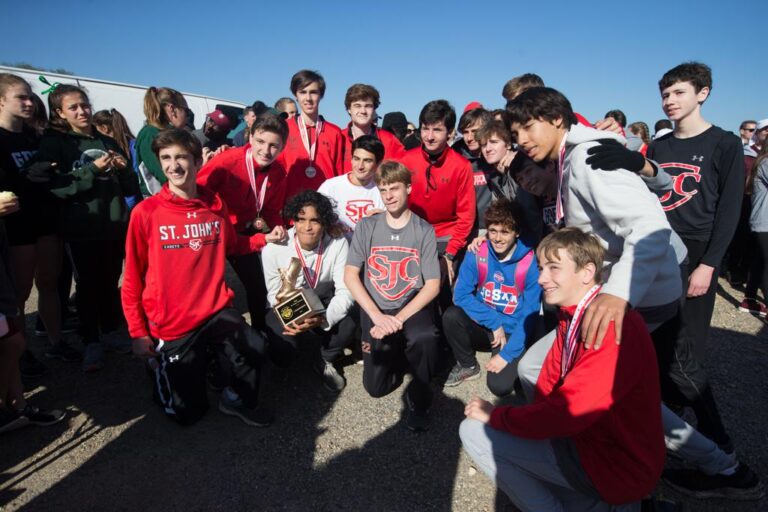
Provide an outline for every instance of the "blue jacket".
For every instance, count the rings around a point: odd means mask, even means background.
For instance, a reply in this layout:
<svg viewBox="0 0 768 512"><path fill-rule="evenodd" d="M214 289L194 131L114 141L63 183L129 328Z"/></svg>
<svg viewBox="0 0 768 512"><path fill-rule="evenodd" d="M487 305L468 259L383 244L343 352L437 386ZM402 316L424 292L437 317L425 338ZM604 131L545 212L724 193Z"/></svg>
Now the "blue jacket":
<svg viewBox="0 0 768 512"><path fill-rule="evenodd" d="M484 285L478 288L478 270L475 254L467 253L461 265L454 291L454 304L462 309L473 321L490 330L496 330L503 325L507 341L500 354L505 361L511 362L524 351L526 338L533 329L533 325L540 309L541 291L538 281L539 273L535 255L526 274L524 289L521 293L515 289L515 270L518 263L531 249L518 239L511 258L504 262L500 262L492 248L488 249L488 269Z"/></svg>

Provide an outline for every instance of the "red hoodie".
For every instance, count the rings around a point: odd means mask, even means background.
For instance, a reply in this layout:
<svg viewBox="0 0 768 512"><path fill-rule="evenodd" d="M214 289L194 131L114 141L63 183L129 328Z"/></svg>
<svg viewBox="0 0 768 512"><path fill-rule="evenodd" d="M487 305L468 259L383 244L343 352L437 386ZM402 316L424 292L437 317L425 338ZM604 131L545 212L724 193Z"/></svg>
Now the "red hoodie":
<svg viewBox="0 0 768 512"><path fill-rule="evenodd" d="M197 176L197 183L219 195L227 205L231 222L238 232L243 230L248 222L252 221L258 216L256 198L251 183L246 163L245 157L250 144L243 147L228 150L216 156L200 169ZM256 192L260 194L265 180L268 178L261 215L270 228L282 224L281 212L285 199L285 170L279 162L275 161L266 170L262 169L254 162Z"/></svg>
<svg viewBox="0 0 768 512"><path fill-rule="evenodd" d="M371 135L379 139L382 143L385 149L383 160L399 160L404 156L405 152L403 144L398 140L396 136L386 130L373 126ZM345 139L344 150L343 170L346 174L351 171L352 146L353 140L351 129L352 123L350 122L347 127L342 133Z"/></svg>
<svg viewBox="0 0 768 512"><path fill-rule="evenodd" d="M184 200L173 194L166 183L159 193L139 203L132 212L127 234L124 277L121 291L123 308L131 337L135 338L148 335L167 341L178 339L202 325L213 315L231 304L234 295L224 281L226 254L243 254L260 250L265 244L264 234L258 234L249 238L237 236L230 222L225 204L218 196L202 187L198 187L199 198Z"/></svg>
<svg viewBox="0 0 768 512"><path fill-rule="evenodd" d="M446 252L455 256L461 248L465 246L476 217L476 201L471 163L449 147L445 150L430 168L431 179L428 187L426 172L430 164L429 156L421 146L407 151L400 161L412 173L412 189L409 200L409 208L434 227L437 238L450 237Z"/></svg>
<svg viewBox="0 0 768 512"><path fill-rule="evenodd" d="M315 170L314 175L307 175L306 171L310 166L309 155L302 141L297 121L298 114L287 121L289 132L285 147L278 159L287 174L285 189L285 195L286 201L299 192L308 189L316 190L326 179L343 174L344 138L339 127L324 120L312 166ZM308 127L310 143L315 140L316 132L315 127Z"/></svg>
<svg viewBox="0 0 768 512"><path fill-rule="evenodd" d="M561 309L561 318L555 342L546 357L536 385L536 395L533 404L521 407L505 406L495 408L491 414L490 427L524 438L533 439L570 438L576 447L581 465L603 500L611 504L624 504L640 500L654 488L661 474L665 459L665 447L661 416L659 377L654 347L643 320L637 312L631 310L624 319L621 345L616 344L612 323L599 350L585 350L580 342L572 368L560 383L560 367L565 333L576 306Z"/></svg>

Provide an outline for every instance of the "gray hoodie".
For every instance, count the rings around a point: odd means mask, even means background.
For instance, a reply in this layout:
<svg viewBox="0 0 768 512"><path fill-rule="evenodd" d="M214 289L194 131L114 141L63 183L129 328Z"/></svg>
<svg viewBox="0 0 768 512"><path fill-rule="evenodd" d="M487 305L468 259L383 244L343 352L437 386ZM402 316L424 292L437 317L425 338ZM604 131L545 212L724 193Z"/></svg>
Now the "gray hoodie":
<svg viewBox="0 0 768 512"><path fill-rule="evenodd" d="M752 205L750 220L750 226L752 231L758 233L768 232L768 159L763 159L759 165L754 176L754 186L751 197Z"/></svg>
<svg viewBox="0 0 768 512"><path fill-rule="evenodd" d="M575 124L571 127L566 137L566 148L563 172L563 206L566 225L575 227L597 236L606 251L604 292L627 300L632 306L645 308L665 305L680 299L682 288L677 256L671 242L674 234L656 195L651 192L639 176L627 170L606 171L596 170L586 164L587 150L596 144L598 139L613 138L624 144L624 138L619 135Z"/></svg>

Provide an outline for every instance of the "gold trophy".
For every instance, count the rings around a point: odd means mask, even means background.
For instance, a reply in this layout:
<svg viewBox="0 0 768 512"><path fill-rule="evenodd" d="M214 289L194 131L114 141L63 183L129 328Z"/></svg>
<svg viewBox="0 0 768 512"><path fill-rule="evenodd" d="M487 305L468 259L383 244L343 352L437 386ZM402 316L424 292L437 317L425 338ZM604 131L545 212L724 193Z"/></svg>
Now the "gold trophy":
<svg viewBox="0 0 768 512"><path fill-rule="evenodd" d="M297 288L296 283L299 273L303 270L299 258L292 257L288 267L279 269L282 284L276 295L276 304L273 310L284 326L294 322L299 322L305 318L326 312L325 307L312 288Z"/></svg>

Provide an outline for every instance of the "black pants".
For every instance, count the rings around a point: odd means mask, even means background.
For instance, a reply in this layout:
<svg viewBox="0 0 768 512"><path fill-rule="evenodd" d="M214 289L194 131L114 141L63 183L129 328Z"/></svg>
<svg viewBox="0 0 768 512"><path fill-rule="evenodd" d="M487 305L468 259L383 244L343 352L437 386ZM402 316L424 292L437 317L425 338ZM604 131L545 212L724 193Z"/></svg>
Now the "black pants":
<svg viewBox="0 0 768 512"><path fill-rule="evenodd" d="M697 357L694 343L686 324L681 297L681 311L663 323L651 333L656 352L660 378L662 399L671 405L691 406L697 418L697 430L722 447L731 448L731 441L724 426L705 371ZM685 265L681 265L681 275L687 287L687 273ZM683 297L687 288L683 287ZM652 319L647 321L653 323Z"/></svg>
<svg viewBox="0 0 768 512"><path fill-rule="evenodd" d="M415 314L406 321L399 332L381 339L372 338L370 331L374 324L364 311L360 309L362 348L364 366L363 385L370 396L379 398L388 394L401 385L404 372L410 369L413 378L406 391L415 407L421 410L429 409L432 399L431 379L434 375L439 352L439 334L436 326L433 306L431 304ZM388 315L394 315L399 311L381 311Z"/></svg>
<svg viewBox="0 0 768 512"><path fill-rule="evenodd" d="M343 356L343 349L352 345L359 318L356 305L353 305L345 318L328 331L320 329L314 329L296 336L287 336L282 334L283 330L282 324L273 311L270 311L266 317L266 332L270 357L277 366L285 368L291 364L298 354L298 343L313 343L319 346L320 355L324 361L332 362Z"/></svg>
<svg viewBox="0 0 768 512"><path fill-rule="evenodd" d="M688 257L689 261L686 272L681 275L683 286L683 296L685 300L683 308L683 319L688 335L691 339L697 360L702 364L706 362L708 353L707 346L711 320L714 308L717 288L718 272L717 267L713 272L709 288L705 294L699 297L685 298L688 287L688 278L700 263L707 246L707 242L683 239L688 251Z"/></svg>
<svg viewBox="0 0 768 512"><path fill-rule="evenodd" d="M768 301L768 232L751 233L758 250L756 255L754 254L751 262L751 266L745 292L745 298L750 298L757 299L758 288L762 289L764 301Z"/></svg>
<svg viewBox="0 0 768 512"><path fill-rule="evenodd" d="M494 335L490 330L474 322L461 307L453 306L445 311L442 317L443 331L457 361L462 367L466 368L478 364L475 355L475 350L491 350L493 355L498 354L500 348L490 346ZM508 395L512 392L517 375L519 357L510 362L500 373L487 372L487 386L493 394L500 397Z"/></svg>
<svg viewBox="0 0 768 512"><path fill-rule="evenodd" d="M251 326L260 331L264 331L266 327L265 318L268 312L267 293L260 253L250 253L245 255L229 257L229 261L245 288L248 307L251 320Z"/></svg>
<svg viewBox="0 0 768 512"><path fill-rule="evenodd" d="M728 272L730 281L740 283L745 281L751 267L752 261L755 255L752 249L752 240L749 223L751 211L751 200L750 196L744 196L742 203L739 220L727 253L723 267L724 266Z"/></svg>
<svg viewBox="0 0 768 512"><path fill-rule="evenodd" d="M206 372L212 355L217 359L228 383L239 395L246 407L253 408L257 406L261 368L265 354L265 343L259 334L247 325L234 308L226 308L213 316L202 326L182 339L158 343L158 356L155 360L153 391L154 398L168 416L183 425L193 424L203 416L209 407L206 384Z"/></svg>
<svg viewBox="0 0 768 512"><path fill-rule="evenodd" d="M82 334L84 343L99 342L101 333L108 333L118 328L123 320L120 296L118 287L124 255L124 239L116 240L70 241L69 244L72 261L73 271L77 277L76 284L76 299Z"/></svg>

